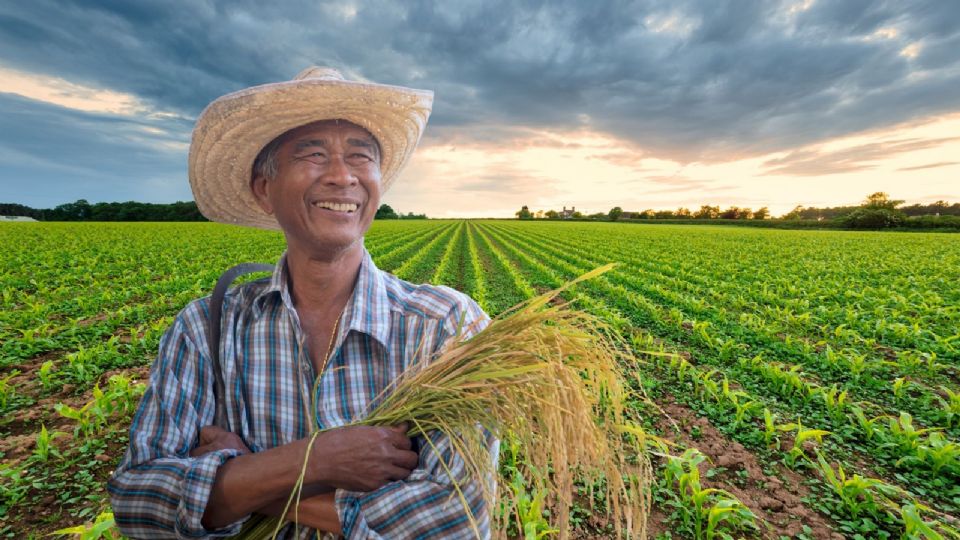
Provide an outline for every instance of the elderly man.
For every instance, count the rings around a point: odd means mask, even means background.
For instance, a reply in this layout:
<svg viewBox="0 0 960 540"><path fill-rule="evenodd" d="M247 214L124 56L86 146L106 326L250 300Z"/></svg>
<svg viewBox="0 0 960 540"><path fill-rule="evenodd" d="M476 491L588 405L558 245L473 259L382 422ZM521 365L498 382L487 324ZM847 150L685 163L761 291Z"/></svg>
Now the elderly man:
<svg viewBox="0 0 960 540"><path fill-rule="evenodd" d="M300 537L307 538L315 529L354 538L465 538L489 535L489 518L477 479L464 479L463 462L441 463L429 444L412 444L404 427L340 427L365 416L373 399L408 366L440 348L462 328L473 334L487 323L486 314L469 298L449 288L410 284L376 268L362 242L382 196L413 153L429 115L433 93L397 87L346 81L334 70L311 67L292 81L253 87L213 101L197 121L190 152L190 181L200 210L213 221L283 230L288 247L269 280L259 280L229 291L222 306L222 336L216 344L208 340L210 298L188 304L164 336L145 396L131 426L129 451L108 485L117 523L127 536L195 538L233 536L252 513L279 516L306 460L303 499L286 517L299 520ZM215 392L217 375L210 350L219 350L222 397ZM450 447L439 435L434 442L443 455ZM294 538L294 525L287 525L280 537ZM317 428L324 431L311 442L310 433ZM464 491L461 499L452 482Z"/></svg>

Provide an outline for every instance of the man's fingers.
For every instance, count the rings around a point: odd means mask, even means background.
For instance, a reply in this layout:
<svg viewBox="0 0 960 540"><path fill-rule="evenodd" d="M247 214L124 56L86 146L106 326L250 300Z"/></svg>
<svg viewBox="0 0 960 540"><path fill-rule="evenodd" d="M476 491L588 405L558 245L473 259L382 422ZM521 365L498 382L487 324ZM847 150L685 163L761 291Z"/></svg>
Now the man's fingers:
<svg viewBox="0 0 960 540"><path fill-rule="evenodd" d="M391 444L396 448L400 450L410 450L412 447L412 443L409 437L404 434L400 433L394 433L390 440Z"/></svg>
<svg viewBox="0 0 960 540"><path fill-rule="evenodd" d="M216 425L209 425L201 428L198 439L199 439L197 447L190 451L190 455L194 457L218 450L231 449L237 450L243 453L251 452L239 436Z"/></svg>
<svg viewBox="0 0 960 540"><path fill-rule="evenodd" d="M393 460L394 464L409 470L415 469L419 464L419 456L416 452L408 451L397 452Z"/></svg>
<svg viewBox="0 0 960 540"><path fill-rule="evenodd" d="M207 444L214 441L220 437L227 436L231 433L218 426L214 425L208 425L201 428L199 435L200 444Z"/></svg>
<svg viewBox="0 0 960 540"><path fill-rule="evenodd" d="M202 445L190 450L189 455L191 457L199 457L207 453L217 450L217 448L215 448L211 445L207 444L208 445Z"/></svg>
<svg viewBox="0 0 960 540"><path fill-rule="evenodd" d="M399 467L393 467L388 474L388 479L392 481L404 480L411 474L411 470L405 468Z"/></svg>

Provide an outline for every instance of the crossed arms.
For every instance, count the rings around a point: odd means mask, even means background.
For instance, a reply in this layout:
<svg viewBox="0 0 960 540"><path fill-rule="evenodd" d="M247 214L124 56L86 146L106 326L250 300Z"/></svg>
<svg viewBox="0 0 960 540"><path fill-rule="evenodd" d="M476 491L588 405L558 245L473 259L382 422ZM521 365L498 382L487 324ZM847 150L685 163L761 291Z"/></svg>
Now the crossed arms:
<svg viewBox="0 0 960 540"><path fill-rule="evenodd" d="M161 352L152 372L150 383L131 425L130 449L108 485L116 522L125 535L135 538L204 538L236 535L244 518L252 512L279 515L303 464L308 439L284 441L270 449L252 453L237 435L201 427L212 424L215 408L209 385L212 375L196 341L179 317L161 343ZM468 475L462 462L452 453L446 438L431 436L432 445L422 444L419 457L412 450L402 428L355 427L335 428L317 437L308 460L304 497L297 511L298 520L309 527L341 533L350 538L474 538L476 534L467 516L471 513L479 524L482 537L488 534L489 524L481 487ZM454 480L461 486L469 512L452 487Z"/></svg>

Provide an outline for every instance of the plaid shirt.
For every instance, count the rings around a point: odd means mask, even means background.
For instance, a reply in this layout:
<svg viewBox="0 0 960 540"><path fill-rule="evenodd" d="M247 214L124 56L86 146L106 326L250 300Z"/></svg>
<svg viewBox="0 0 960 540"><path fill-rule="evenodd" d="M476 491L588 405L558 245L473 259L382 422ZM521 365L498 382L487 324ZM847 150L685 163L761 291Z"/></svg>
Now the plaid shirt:
<svg viewBox="0 0 960 540"><path fill-rule="evenodd" d="M213 373L207 353L208 297L189 303L163 337L145 394L131 425L129 450L108 484L116 522L124 534L138 538L187 538L220 537L236 534L244 520L213 532L200 525L218 467L239 452L230 449L189 458L189 451L197 444L200 427L214 423ZM318 387L316 421L322 429L341 426L362 418L375 396L425 351L437 351L458 329L462 316L465 329L478 320L474 333L489 321L476 302L448 287L410 284L378 269L366 252L351 299L346 305L333 353ZM224 299L221 353L230 430L238 434L254 453L309 436L312 419L307 419L316 374L307 354L301 355L303 336L287 283L287 267L284 255L270 279L252 282L231 290ZM421 441L420 464L406 480L392 483L370 493L336 490L336 506L346 538L471 538L476 537L448 475L432 450ZM467 481L461 487L484 536L489 537L489 518L477 482ZM450 472L458 479L465 475L462 462L454 458ZM432 437L444 455L450 456L447 438ZM294 538L292 525L286 526L281 538ZM307 538L313 531L301 526L299 538ZM496 458L496 442L491 443L491 454Z"/></svg>

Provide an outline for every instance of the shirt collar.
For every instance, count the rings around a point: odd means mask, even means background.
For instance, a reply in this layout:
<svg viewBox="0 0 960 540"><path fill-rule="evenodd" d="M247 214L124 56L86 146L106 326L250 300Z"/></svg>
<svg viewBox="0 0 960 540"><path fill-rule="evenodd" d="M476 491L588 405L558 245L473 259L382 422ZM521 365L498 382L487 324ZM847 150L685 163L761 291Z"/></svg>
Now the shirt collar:
<svg viewBox="0 0 960 540"><path fill-rule="evenodd" d="M261 315L266 298L278 294L282 297L284 303L288 308L292 308L292 302L289 296L286 285L287 281L287 255L285 251L276 264L273 271L270 279L265 288L259 291L253 301L253 306L257 317Z"/></svg>
<svg viewBox="0 0 960 540"><path fill-rule="evenodd" d="M368 251L364 247L364 252L353 293L344 310L341 327L347 330L339 333L343 335L352 330L369 335L386 347L389 339L390 311L390 302L387 292L387 288L381 272L374 263ZM288 278L287 252L284 252L277 264L269 282L256 298L254 305L262 311L263 303L268 296L279 294L282 302L290 311L294 310Z"/></svg>
<svg viewBox="0 0 960 540"><path fill-rule="evenodd" d="M375 265L368 251L364 247L364 253L355 287L351 299L348 303L342 316L347 330L353 330L369 335L381 343L384 347L388 347L390 319L390 301L381 271Z"/></svg>

